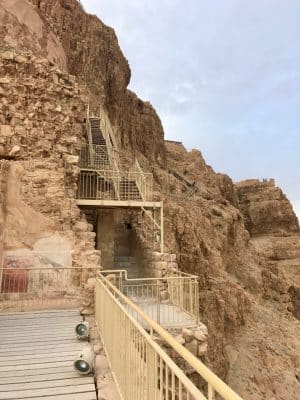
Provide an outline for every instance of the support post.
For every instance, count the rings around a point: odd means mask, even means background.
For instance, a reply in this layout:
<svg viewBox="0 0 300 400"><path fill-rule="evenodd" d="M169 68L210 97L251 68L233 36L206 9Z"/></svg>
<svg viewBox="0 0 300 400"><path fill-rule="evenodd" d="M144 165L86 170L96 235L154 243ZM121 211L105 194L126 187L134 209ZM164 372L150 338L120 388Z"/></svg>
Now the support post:
<svg viewBox="0 0 300 400"><path fill-rule="evenodd" d="M163 206L163 202L161 202L160 215L160 248L162 254L164 251L164 219Z"/></svg>

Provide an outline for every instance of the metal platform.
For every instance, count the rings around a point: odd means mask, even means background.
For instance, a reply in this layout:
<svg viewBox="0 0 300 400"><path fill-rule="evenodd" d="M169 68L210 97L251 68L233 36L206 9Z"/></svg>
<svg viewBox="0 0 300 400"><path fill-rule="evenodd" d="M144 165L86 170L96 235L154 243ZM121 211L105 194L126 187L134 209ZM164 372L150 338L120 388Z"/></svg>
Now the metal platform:
<svg viewBox="0 0 300 400"><path fill-rule="evenodd" d="M141 207L154 209L156 208L160 209L162 206L162 202L143 201L125 200L104 200L98 199L100 200L86 199L77 199L76 201L78 206L84 206L103 207L118 208L122 207L131 208L141 208Z"/></svg>
<svg viewBox="0 0 300 400"><path fill-rule="evenodd" d="M46 311L0 314L0 400L7 400L19 399L50 400L96 400L96 394L93 376L82 377L73 370L73 361L83 345L75 338L74 329L75 325L81 320L78 310L50 310Z"/></svg>

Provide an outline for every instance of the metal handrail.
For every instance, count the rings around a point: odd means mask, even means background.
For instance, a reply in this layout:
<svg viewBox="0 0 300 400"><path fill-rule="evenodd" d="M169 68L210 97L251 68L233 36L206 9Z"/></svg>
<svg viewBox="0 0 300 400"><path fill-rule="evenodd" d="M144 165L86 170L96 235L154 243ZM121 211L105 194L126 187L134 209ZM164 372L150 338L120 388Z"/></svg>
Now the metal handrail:
<svg viewBox="0 0 300 400"><path fill-rule="evenodd" d="M142 278L128 278L126 270L102 270L101 275L113 274L118 277L117 281L119 289L141 307L142 307L147 314L160 323L162 326L170 328L176 326L188 326L197 325L199 321L199 284L197 276L188 274L181 274L181 271L172 272L163 277L158 278L154 277Z"/></svg>
<svg viewBox="0 0 300 400"><path fill-rule="evenodd" d="M166 277L157 277L137 278L129 278L128 275L128 271L124 269L104 269L106 270L101 270L101 274L114 273L119 273L122 278L123 274L126 281L149 281L166 280ZM175 278L179 278L182 276L198 279L198 276L181 271L177 270L179 271L173 272L173 274L178 274L178 276L174 275L169 275L169 277Z"/></svg>
<svg viewBox="0 0 300 400"><path fill-rule="evenodd" d="M116 305L123 316L123 320L128 318L134 326L138 329L142 336L150 345L158 356L163 358L166 365L165 370L169 368L172 375L172 389L173 387L173 373L177 376L180 370L180 378L184 378L184 384L187 390L188 396L193 395L195 400L213 400L216 392L225 400L241 400L243 399L230 388L196 357L177 341L164 329L157 323L150 318L135 304L129 299L114 285L100 273L96 281L96 318L101 335L116 379L119 385L123 400L141 400L139 399L152 400L158 398L155 391L149 396L127 398L122 390L122 386L119 381L124 381L124 377L117 364L118 360L112 361L113 355L111 354L112 348L107 348L107 338L104 331L108 328L104 326L105 319L101 318L100 308L101 304L99 296L100 287L105 290L106 294L112 302ZM139 319L147 325L151 335L156 334L172 349L184 359L207 383L207 397L202 394L194 385L173 362L160 347L157 346L137 321L129 314L128 309L134 310ZM102 304L103 313L107 304ZM111 317L112 310L106 309ZM160 373L158 380L163 377ZM152 373L157 374L155 368ZM168 380L166 375L167 385L168 388ZM142 385L142 380L138 383ZM114 341L117 345L118 341ZM110 329L110 335L112 336ZM131 366L127 365L127 368ZM120 329L120 327L115 328Z"/></svg>
<svg viewBox="0 0 300 400"><path fill-rule="evenodd" d="M73 305L79 306L81 302L83 294L82 288L91 275L95 276L100 268L95 266L83 267L61 267L57 266L49 267L28 267L31 261L31 258L12 256L6 260L6 264L2 270L0 285L0 310L9 310L11 309L18 310L40 309L52 307L59 307ZM17 262L18 266L14 266Z"/></svg>
<svg viewBox="0 0 300 400"><path fill-rule="evenodd" d="M78 191L78 199L92 199L99 200L103 199L116 200L142 200L140 189L131 184L136 182L139 178L139 173L130 171L128 172L123 172L115 170L104 169L95 169L88 167L81 167L81 173L79 174ZM143 195L144 201L152 201L152 192L146 189L150 187L154 176L150 173L143 174L150 183L149 185L145 187Z"/></svg>

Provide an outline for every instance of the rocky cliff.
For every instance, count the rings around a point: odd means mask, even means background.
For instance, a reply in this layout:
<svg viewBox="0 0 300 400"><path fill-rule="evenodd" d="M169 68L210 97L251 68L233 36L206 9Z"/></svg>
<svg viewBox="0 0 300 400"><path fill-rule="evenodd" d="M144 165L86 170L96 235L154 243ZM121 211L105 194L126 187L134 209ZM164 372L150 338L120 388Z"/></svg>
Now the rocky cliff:
<svg viewBox="0 0 300 400"><path fill-rule="evenodd" d="M252 180L247 180L236 183L240 207L245 219L245 226L252 236L259 235L267 235L269 234L281 236L295 234L299 234L299 223L290 202L280 188L276 187L274 179L260 181L254 179Z"/></svg>
<svg viewBox="0 0 300 400"><path fill-rule="evenodd" d="M241 210L244 216L246 227L249 231L251 235L251 242L259 255L265 259L268 267L264 274L265 298L275 300L279 306L281 305L291 311L296 318L300 319L300 230L298 220L289 201L280 188L275 186L275 181L273 179L264 181L254 180L248 180L237 183L236 186Z"/></svg>
<svg viewBox="0 0 300 400"><path fill-rule="evenodd" d="M97 262L93 250L93 235L75 203L76 180L78 171L72 157L74 145L82 140L79 126L84 122L84 106L89 102L95 111L99 106L107 110L121 148L128 159L136 155L145 169L154 174L156 197L165 201L166 245L168 251L176 253L181 269L198 274L200 281L200 308L202 320L208 325L210 337L208 354L204 361L244 397L251 400L276 399L295 400L299 391L299 359L296 351L299 341L295 333L300 324L295 317L295 287L287 283L288 277L277 275L265 254L266 246L260 251L249 234L261 233L264 225L269 233L275 229L280 238L289 228L298 239L296 219L290 227L291 213L287 208L280 215L282 194L265 208L254 203L253 198L248 199L240 184L236 187L228 176L216 173L205 162L200 152L195 150L188 152L180 144L164 143L162 126L154 109L127 89L130 76L129 66L120 49L114 31L94 16L86 14L78 1L74 0L0 0L2 58L0 82L2 131L10 134L1 134L2 156L10 159L12 166L19 161L24 169L19 199L57 225L60 236L71 241L78 250L71 261L76 264L86 260L84 250L92 258L89 262ZM278 244L274 241L271 253L277 252ZM299 269L296 250L295 272ZM270 208L275 211L270 219Z"/></svg>

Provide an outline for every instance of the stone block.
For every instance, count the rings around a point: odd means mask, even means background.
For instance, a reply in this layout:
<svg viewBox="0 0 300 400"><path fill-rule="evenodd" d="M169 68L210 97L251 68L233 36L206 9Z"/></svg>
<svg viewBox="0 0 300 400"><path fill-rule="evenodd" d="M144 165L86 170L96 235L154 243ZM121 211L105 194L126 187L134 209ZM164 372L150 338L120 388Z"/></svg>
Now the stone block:
<svg viewBox="0 0 300 400"><path fill-rule="evenodd" d="M18 63L26 63L28 61L26 57L21 55L17 55L14 57L14 61Z"/></svg>
<svg viewBox="0 0 300 400"><path fill-rule="evenodd" d="M207 342L203 342L205 343L198 344L198 351L197 349L198 354L196 355L201 356L202 356L206 354L208 349L208 345Z"/></svg>
<svg viewBox="0 0 300 400"><path fill-rule="evenodd" d="M14 133L12 127L9 125L0 125L0 135L3 137L9 137L13 136Z"/></svg>
<svg viewBox="0 0 300 400"><path fill-rule="evenodd" d="M69 164L77 164L79 160L79 156L69 155L70 154L66 155L65 156L65 161Z"/></svg>
<svg viewBox="0 0 300 400"><path fill-rule="evenodd" d="M190 351L190 352L196 356L198 355L198 348L199 346L197 341L193 339L194 340L190 340L192 341L186 343L185 345L186 349Z"/></svg>
<svg viewBox="0 0 300 400"><path fill-rule="evenodd" d="M167 253L163 253L162 258L163 261L167 262L171 262L172 260L171 254Z"/></svg>
<svg viewBox="0 0 300 400"><path fill-rule="evenodd" d="M163 270L167 270L168 266L167 262L163 261L160 261L153 264L154 269Z"/></svg>
<svg viewBox="0 0 300 400"><path fill-rule="evenodd" d="M186 342L191 342L194 338L194 332L192 330L185 328L183 328L182 331L182 336Z"/></svg>
<svg viewBox="0 0 300 400"><path fill-rule="evenodd" d="M194 332L194 338L199 342L205 342L207 339L207 333L205 333L202 331L200 330L198 330Z"/></svg>
<svg viewBox="0 0 300 400"><path fill-rule="evenodd" d="M9 152L9 156L12 157L16 156L20 153L20 149L21 150L19 146L15 145L16 146L13 146Z"/></svg>
<svg viewBox="0 0 300 400"><path fill-rule="evenodd" d="M1 57L5 60L14 60L14 56L15 56L13 52L9 51L6 51L2 53Z"/></svg>
<svg viewBox="0 0 300 400"><path fill-rule="evenodd" d="M152 260L155 261L161 261L163 257L163 253L157 252L152 252Z"/></svg>
<svg viewBox="0 0 300 400"><path fill-rule="evenodd" d="M109 364L107 358L103 355L100 354L95 357L95 370L96 380L99 376L104 375L110 372L110 369Z"/></svg>
<svg viewBox="0 0 300 400"><path fill-rule="evenodd" d="M3 77L1 78L0 79L0 84L6 85L11 83L11 79L7 77Z"/></svg>
<svg viewBox="0 0 300 400"><path fill-rule="evenodd" d="M194 328L193 332L195 339L199 341L200 342L206 341L208 336L208 332L207 328L204 324L200 323L199 322L199 326L195 329Z"/></svg>
<svg viewBox="0 0 300 400"><path fill-rule="evenodd" d="M177 258L176 254L171 254L171 262L178 264L177 263Z"/></svg>

